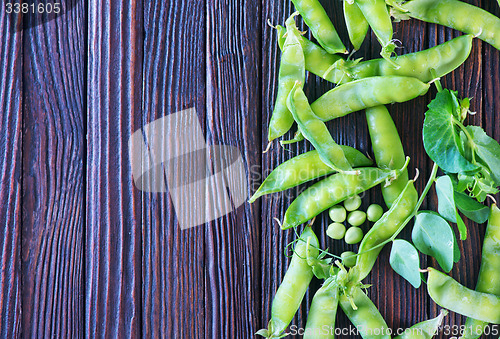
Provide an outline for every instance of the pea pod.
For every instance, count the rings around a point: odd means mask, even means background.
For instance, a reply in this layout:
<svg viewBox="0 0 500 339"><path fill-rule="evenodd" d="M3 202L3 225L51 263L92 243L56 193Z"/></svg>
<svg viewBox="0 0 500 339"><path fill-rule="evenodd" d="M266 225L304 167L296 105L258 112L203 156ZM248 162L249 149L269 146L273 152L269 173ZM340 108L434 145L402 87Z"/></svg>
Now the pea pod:
<svg viewBox="0 0 500 339"><path fill-rule="evenodd" d="M325 210L337 204L354 195L365 191L387 180L397 178L402 170L387 170L376 168L359 168L355 174L347 173L348 172L334 174L327 178L311 186L299 195L292 203L286 211L282 227L284 229L295 227L310 220Z"/></svg>
<svg viewBox="0 0 500 339"><path fill-rule="evenodd" d="M336 275L327 279L323 285L315 294L312 300L304 333L304 339L334 339L334 333L336 316L339 300L339 289L336 279Z"/></svg>
<svg viewBox="0 0 500 339"><path fill-rule="evenodd" d="M429 49L392 58L401 67L395 68L391 63L384 59L375 59L358 63L339 61L337 64L337 69L343 72L333 72L329 74L326 80L345 83L354 80L377 76L390 76L388 75L415 77L419 79L423 82L428 82L433 80L434 76L441 77L451 72L456 69L465 62L471 53L473 36L471 35L463 35ZM431 70L435 70L435 75L431 75Z"/></svg>
<svg viewBox="0 0 500 339"><path fill-rule="evenodd" d="M399 197L394 202L391 208L377 221L366 235L360 245L356 265L350 272L354 281L361 281L369 274L378 256L383 247L374 248L392 237L399 229L404 222L413 213L418 200L418 196L413 181L408 181L407 185Z"/></svg>
<svg viewBox="0 0 500 339"><path fill-rule="evenodd" d="M408 11L406 14L414 18L427 22L438 24L449 27L468 34L471 34L490 44L495 48L500 50L500 18L480 8L458 0L412 0L400 6Z"/></svg>
<svg viewBox="0 0 500 339"><path fill-rule="evenodd" d="M294 18L297 14L293 14L286 22L287 30L287 37L283 49L280 66L279 75L279 81L277 97L269 126L268 139L271 141L285 134L290 129L293 124L294 120L292 115L288 109L286 103L287 98L296 81L305 82L305 63L303 51L299 42L300 34L296 26Z"/></svg>
<svg viewBox="0 0 500 339"><path fill-rule="evenodd" d="M452 278L433 268L428 268L429 274L427 284L428 293L435 303L451 311L476 319L486 322L496 324L500 324L500 296L491 294L478 292L467 288L460 284Z"/></svg>
<svg viewBox="0 0 500 339"><path fill-rule="evenodd" d="M313 35L322 47L330 54L342 53L346 53L346 49L339 36L332 22L324 9L318 0L292 0L297 10L301 15L303 17L304 21L310 29Z"/></svg>
<svg viewBox="0 0 500 339"><path fill-rule="evenodd" d="M307 264L306 256L318 256L319 241L310 227L306 227L298 240L289 266L281 284L278 289L272 302L271 319L269 322L268 329L264 330L267 338L279 338L292 320L300 305L311 281L313 276L313 272L312 267ZM307 253L307 250L314 252L315 253ZM308 243L313 246L307 246Z"/></svg>
<svg viewBox="0 0 500 339"><path fill-rule="evenodd" d="M325 123L318 118L311 109L308 100L303 91L301 83L297 82L291 91L287 102L288 108L291 112L303 136L308 139L317 151L322 161L336 171L348 171L352 169L344 154L342 149L333 139Z"/></svg>
<svg viewBox="0 0 500 339"><path fill-rule="evenodd" d="M335 77L340 79L342 75L342 72L338 70L332 69L332 65L343 57L338 55L330 54L321 47L302 36L300 36L300 42L304 53L306 70L320 77L325 77L325 74L329 74L329 76L335 75ZM286 29L283 27L278 25L276 28L278 33L278 44L282 50L286 39L285 37Z"/></svg>
<svg viewBox="0 0 500 339"><path fill-rule="evenodd" d="M377 308L366 294L362 291L360 287L356 286L351 288L348 296L343 293L340 297L340 306L348 318L359 331L363 339L390 339L391 337L386 323ZM354 304L358 308L354 311L352 304Z"/></svg>
<svg viewBox="0 0 500 339"><path fill-rule="evenodd" d="M335 88L325 94L310 105L313 111L322 121L328 121L358 111L368 108L398 102L405 102L425 94L429 89L430 85L422 82L416 78L395 76L380 76L357 80Z"/></svg>
<svg viewBox="0 0 500 339"><path fill-rule="evenodd" d="M347 27L350 40L355 50L359 50L368 33L369 25L362 12L356 3L350 3L346 0L343 1L344 16Z"/></svg>
<svg viewBox="0 0 500 339"><path fill-rule="evenodd" d="M272 171L252 197L248 200L252 203L260 197L264 195L283 191L319 177L331 174L335 172L332 168L326 165L321 159L317 151L313 150L299 155L281 164ZM345 155L352 167L370 166L374 163L359 151L351 147L340 145Z"/></svg>
<svg viewBox="0 0 500 339"><path fill-rule="evenodd" d="M489 220L483 245L481 266L479 274L478 282L475 290L479 292L489 293L500 296L500 215L500 211L496 205L492 205L491 207ZM461 336L466 339L475 338L479 338L483 332L488 323L470 318L468 318L465 325L465 333Z"/></svg>
<svg viewBox="0 0 500 339"><path fill-rule="evenodd" d="M449 312L445 310L441 310L439 316L433 319L428 320L417 324L408 329L406 329L404 333L395 337L394 339L432 339L439 329L442 323L444 318Z"/></svg>
<svg viewBox="0 0 500 339"><path fill-rule="evenodd" d="M390 57L394 51L395 47L393 40L393 32L392 21L385 0L354 0L360 9L376 36L382 46L381 56L396 67L397 65Z"/></svg>
<svg viewBox="0 0 500 339"><path fill-rule="evenodd" d="M376 162L378 167L392 169L401 168L404 164L406 159L401 141L397 129L389 112L385 106L377 106L366 110L367 123ZM408 181L408 172L406 169L400 176L389 185L382 187L382 191L384 199L389 209L395 201L404 189Z"/></svg>

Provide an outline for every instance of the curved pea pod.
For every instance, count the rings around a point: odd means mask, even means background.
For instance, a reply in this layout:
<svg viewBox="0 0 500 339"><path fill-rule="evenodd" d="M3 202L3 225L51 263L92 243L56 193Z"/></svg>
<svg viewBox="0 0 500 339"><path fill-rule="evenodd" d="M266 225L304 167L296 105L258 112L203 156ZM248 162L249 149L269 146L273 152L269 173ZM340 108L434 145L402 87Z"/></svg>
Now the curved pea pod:
<svg viewBox="0 0 500 339"><path fill-rule="evenodd" d="M296 81L305 82L305 61L303 51L299 42L300 34L295 24L294 15L286 21L287 31L287 37L283 49L279 72L279 78L278 91L274 109L272 115L269 126L268 136L269 142L285 134L292 127L294 120L292 114L288 109L286 103L287 98Z"/></svg>
<svg viewBox="0 0 500 339"><path fill-rule="evenodd" d="M395 337L394 339L432 339L439 329L443 321L444 317L448 314L448 310L441 310L439 316L433 319L428 320L417 324L408 329L406 329L404 333Z"/></svg>
<svg viewBox="0 0 500 339"><path fill-rule="evenodd" d="M433 268L428 268L429 274L427 284L428 293L435 303L453 312L486 322L496 324L500 324L500 296L491 294L478 292L467 288L460 284L452 278Z"/></svg>
<svg viewBox="0 0 500 339"><path fill-rule="evenodd" d="M473 36L471 35L463 35L429 49L392 58L400 67L396 69L393 64L384 59L375 59L358 63L340 62L337 64L340 71L346 74L339 79L339 73L334 73L335 79L326 79L329 80L340 80L344 83L354 80L359 79L377 76L404 76L417 78L423 82L430 82L434 77L431 73L432 68L436 71L435 76L441 77L451 72L456 69L465 62L471 53Z"/></svg>
<svg viewBox="0 0 500 339"><path fill-rule="evenodd" d="M327 279L323 285L315 294L312 300L304 333L304 339L334 339L334 333L336 316L339 300L339 290L335 276L334 276Z"/></svg>
<svg viewBox="0 0 500 339"><path fill-rule="evenodd" d="M337 87L331 90L310 105L313 111L322 121L328 121L358 111L368 108L392 103L408 101L425 94L429 90L430 85L422 82L416 78L395 76L381 76L357 80Z"/></svg>
<svg viewBox="0 0 500 339"><path fill-rule="evenodd" d="M369 167L367 168L360 168L355 171L358 173L349 173L347 172L334 174L327 178L311 186L303 192L294 200L286 211L283 223L281 227L284 229L295 227L310 220L322 212L352 196L363 192L381 183L392 180L398 177L402 170L387 170Z"/></svg>
<svg viewBox="0 0 500 339"><path fill-rule="evenodd" d="M500 49L500 18L478 7L456 0L412 0L400 6L407 11L406 15L427 22L438 24L452 28L465 33L474 35L498 49Z"/></svg>
<svg viewBox="0 0 500 339"><path fill-rule="evenodd" d="M343 1L344 16L350 40L355 50L359 50L362 44L365 39L368 32L369 26L368 22L364 16L362 12L356 3L350 4L347 0Z"/></svg>
<svg viewBox="0 0 500 339"><path fill-rule="evenodd" d="M407 185L399 197L394 202L392 206L373 226L365 236L359 248L356 265L352 269L350 273L355 281L361 281L369 274L383 246L375 248L377 246L391 238L397 232L401 226L412 214L418 201L418 195L413 181L408 181Z"/></svg>
<svg viewBox="0 0 500 339"><path fill-rule="evenodd" d="M390 332L385 321L377 308L366 294L360 289L362 288L356 286L350 289L350 297L343 294L340 297L340 306L348 318L359 331L363 339L391 339ZM355 311L353 308L353 303L357 308Z"/></svg>
<svg viewBox="0 0 500 339"><path fill-rule="evenodd" d="M377 106L366 110L367 123L376 162L378 167L392 169L400 168L404 165L406 158L398 132L393 120L389 112L385 106ZM408 171L404 170L396 180L392 181L390 185L382 187L382 193L387 206L390 208L395 200L397 199L407 184L408 180Z"/></svg>
<svg viewBox="0 0 500 339"><path fill-rule="evenodd" d="M355 0L355 2L358 6L363 14L369 25L372 29L376 36L382 46L381 56L389 62L393 63L396 68L398 64L389 58L394 51L395 45L393 41L393 32L392 21L385 0Z"/></svg>
<svg viewBox="0 0 500 339"><path fill-rule="evenodd" d="M301 83L296 82L288 97L287 105L303 136L314 146L323 162L336 171L350 171L352 168L346 158L341 147L334 141L325 123L318 118L311 109L308 100L303 91Z"/></svg>
<svg viewBox="0 0 500 339"><path fill-rule="evenodd" d="M321 47L302 36L300 36L300 42L304 53L306 70L318 76L326 79L330 81L329 79L339 79L343 76L341 70L332 69L332 65L343 58L340 56L335 54L331 54L327 52ZM286 39L284 36L286 32L285 28L279 25L276 27L278 34L278 44L282 50Z"/></svg>
<svg viewBox="0 0 500 339"><path fill-rule="evenodd" d="M339 36L332 22L324 9L318 0L292 0L297 10L301 15L303 17L304 21L310 29L313 35L319 43L327 52L332 54L341 53L347 53L346 49Z"/></svg>
<svg viewBox="0 0 500 339"><path fill-rule="evenodd" d="M275 338L280 336L288 326L301 304L313 276L313 270L308 264L306 259L307 255L317 257L319 244L318 239L310 227L306 227L302 233L297 243L289 266L281 284L276 293L272 303L271 318L266 333L268 338ZM314 252L315 253L307 253L307 250ZM308 242L311 246L307 246Z"/></svg>
<svg viewBox="0 0 500 339"><path fill-rule="evenodd" d="M283 191L287 189L292 188L306 182L335 172L332 168L326 165L321 159L317 151L313 150L299 155L281 164L272 171L248 202L253 202L260 197L264 195ZM352 167L370 166L374 163L359 151L351 147L341 145L342 150Z"/></svg>
<svg viewBox="0 0 500 339"><path fill-rule="evenodd" d="M500 215L500 211L496 205L492 205L491 207L489 220L483 245L481 266L478 280L476 288L476 291L481 292L488 293L500 296ZM487 323L482 321L471 318L468 318L465 325L465 332L462 336L462 338L479 338L483 333Z"/></svg>

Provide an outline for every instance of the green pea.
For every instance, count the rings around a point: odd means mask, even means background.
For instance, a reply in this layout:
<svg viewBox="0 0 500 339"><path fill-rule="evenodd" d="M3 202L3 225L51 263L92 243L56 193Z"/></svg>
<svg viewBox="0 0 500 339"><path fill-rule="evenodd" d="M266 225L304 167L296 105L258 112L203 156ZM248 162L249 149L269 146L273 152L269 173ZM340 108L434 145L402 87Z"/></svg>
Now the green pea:
<svg viewBox="0 0 500 339"><path fill-rule="evenodd" d="M348 244L356 244L360 242L363 238L363 231L358 227L351 227L346 231L345 238L345 242Z"/></svg>
<svg viewBox="0 0 500 339"><path fill-rule="evenodd" d="M383 214L383 209L380 205L376 204L373 204L369 206L367 210L367 219L372 222L375 222L379 220Z"/></svg>
<svg viewBox="0 0 500 339"><path fill-rule="evenodd" d="M357 227L361 225L366 221L366 217L367 217L366 213L362 211L354 211L348 214L347 220L349 224L355 227Z"/></svg>
<svg viewBox="0 0 500 339"><path fill-rule="evenodd" d="M345 208L339 205L331 207L329 211L329 213L330 219L334 222L341 223L345 221L346 219L347 213Z"/></svg>
<svg viewBox="0 0 500 339"><path fill-rule="evenodd" d="M345 236L346 232L346 228L343 224L339 223L333 223L329 225L329 226L326 233L330 238L338 240L342 239Z"/></svg>
<svg viewBox="0 0 500 339"><path fill-rule="evenodd" d="M347 211L354 211L358 209L361 205L361 198L358 196L360 195L355 195L349 198L344 201L344 206Z"/></svg>
<svg viewBox="0 0 500 339"><path fill-rule="evenodd" d="M350 251L346 251L341 254L342 261L344 265L345 266L349 268L354 266L356 263L356 253Z"/></svg>

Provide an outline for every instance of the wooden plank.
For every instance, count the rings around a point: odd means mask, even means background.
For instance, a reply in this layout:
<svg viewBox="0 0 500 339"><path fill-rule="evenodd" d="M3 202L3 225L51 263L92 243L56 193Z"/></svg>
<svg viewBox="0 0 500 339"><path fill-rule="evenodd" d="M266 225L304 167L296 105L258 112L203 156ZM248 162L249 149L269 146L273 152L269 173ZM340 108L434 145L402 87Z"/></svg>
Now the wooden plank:
<svg viewBox="0 0 500 339"><path fill-rule="evenodd" d="M200 226L184 230L179 227L174 208L168 193L143 193L143 287L142 291L143 305L143 336L147 338L200 338L205 336L204 326L205 322L204 242L205 226ZM145 4L145 37L143 78L145 87L143 95L144 109L142 124L144 126L160 118L192 107L196 108L201 126L205 124L206 111L205 92L205 49L206 30L205 3L201 1L191 0L177 3L161 1L151 1Z"/></svg>
<svg viewBox="0 0 500 339"><path fill-rule="evenodd" d="M85 67L84 30L85 6L80 2L73 10L53 20L37 25L37 20L44 20L42 15L30 15L26 20L31 29L24 31L24 73L23 190L22 251L22 331L24 337L77 337L82 335L82 318L83 306L81 302L83 291L82 279L83 269L84 139L84 71Z"/></svg>
<svg viewBox="0 0 500 339"><path fill-rule="evenodd" d="M0 278L0 337L18 337L21 332L21 258L20 254L21 236L21 166L22 98L22 32L15 33L22 29L21 15L7 14L5 10L0 10L0 37L0 77L1 81L0 96L0 199L2 203L0 207L0 259L1 263Z"/></svg>
<svg viewBox="0 0 500 339"><path fill-rule="evenodd" d="M260 50L261 6L253 1L219 0L209 0L207 4L207 99L207 142L211 145L230 145L238 148L244 160L247 173L260 165L261 124L260 67L261 54ZM207 225L205 232L205 337L210 338L252 338L258 329L260 320L258 315L260 267L259 255L260 223L259 206L246 203L229 214Z"/></svg>
<svg viewBox="0 0 500 339"><path fill-rule="evenodd" d="M134 186L128 148L129 137L141 126L142 108L143 1L91 1L89 8L88 29L89 56L88 61L88 132L86 230L85 287L85 335L91 337L139 337L141 332L141 194Z"/></svg>

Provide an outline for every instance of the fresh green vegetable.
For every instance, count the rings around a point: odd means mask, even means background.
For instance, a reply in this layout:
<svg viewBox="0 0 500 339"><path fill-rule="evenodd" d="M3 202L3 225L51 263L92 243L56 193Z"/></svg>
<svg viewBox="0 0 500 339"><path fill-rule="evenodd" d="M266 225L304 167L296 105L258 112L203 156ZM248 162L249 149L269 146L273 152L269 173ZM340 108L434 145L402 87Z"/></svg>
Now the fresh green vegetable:
<svg viewBox="0 0 500 339"><path fill-rule="evenodd" d="M447 310L441 310L441 311L438 317L419 323L406 330L403 334L395 337L394 339L432 339L437 333L439 329L443 322L444 317L449 314Z"/></svg>
<svg viewBox="0 0 500 339"><path fill-rule="evenodd" d="M367 212L367 219L372 222L377 222L382 216L384 212L382 207L380 205L376 204L371 204L368 208L366 214Z"/></svg>
<svg viewBox="0 0 500 339"><path fill-rule="evenodd" d="M500 296L500 215L500 211L496 205L492 205L490 215L489 222L487 227L483 245L481 267L477 284L476 291ZM463 339L479 338L483 333L487 323L483 321L468 318L465 324L465 333L461 334Z"/></svg>
<svg viewBox="0 0 500 339"><path fill-rule="evenodd" d="M347 51L338 34L335 28L324 9L318 0L292 0L296 8L304 19L304 21L311 30L312 34L324 49L331 54L342 53L346 53Z"/></svg>
<svg viewBox="0 0 500 339"><path fill-rule="evenodd" d="M345 238L345 242L348 244L356 244L360 242L363 238L363 231L358 227L351 227L346 231Z"/></svg>
<svg viewBox="0 0 500 339"><path fill-rule="evenodd" d="M315 294L312 300L310 309L308 315L305 330L304 339L321 339L334 338L334 333L336 316L339 300L339 291L338 284L336 280L336 275L326 280L323 285Z"/></svg>
<svg viewBox="0 0 500 339"><path fill-rule="evenodd" d="M355 195L351 197L350 197L344 201L344 206L347 211L354 211L358 209L361 205L362 201L359 195Z"/></svg>
<svg viewBox="0 0 500 339"><path fill-rule="evenodd" d="M452 278L432 268L428 268L429 274L427 284L428 293L435 303L451 311L479 320L495 324L500 324L500 297L492 294L478 292L469 289L461 285Z"/></svg>
<svg viewBox="0 0 500 339"><path fill-rule="evenodd" d="M273 170L250 199L249 202L253 202L263 195L279 192L292 188L314 179L334 173L336 172L321 160L318 151L314 150L299 155L283 163ZM352 167L364 167L372 165L372 161L360 152L352 147L341 145L342 150Z"/></svg>
<svg viewBox="0 0 500 339"><path fill-rule="evenodd" d="M329 213L330 219L335 222L340 223L344 222L346 219L347 213L345 208L339 205L337 206L332 206L334 207L330 208Z"/></svg>
<svg viewBox="0 0 500 339"><path fill-rule="evenodd" d="M333 223L329 225L329 226L326 233L331 238L337 240L343 239L346 233L346 228L343 224L339 223Z"/></svg>
<svg viewBox="0 0 500 339"><path fill-rule="evenodd" d="M362 225L366 220L366 213L362 211L354 211L350 213L349 214L347 220L349 224L356 227Z"/></svg>
<svg viewBox="0 0 500 339"><path fill-rule="evenodd" d="M294 18L298 13L294 13L286 22L287 32L287 37L283 49L279 73L278 87L278 91L274 109L269 126L268 140L271 141L285 134L291 127L294 121L293 117L286 105L288 96L296 81L303 83L305 82L305 63L304 54L299 40L301 36L296 26Z"/></svg>
<svg viewBox="0 0 500 339"><path fill-rule="evenodd" d="M426 84L415 78L395 76L384 76L380 77L374 77L358 80L336 87L325 94L310 105L313 111L322 121L328 121L358 111L368 108L398 102L405 102L415 98L424 94L429 90L430 85Z"/></svg>
<svg viewBox="0 0 500 339"><path fill-rule="evenodd" d="M293 117L297 123L303 136L310 141L317 151L322 161L331 168L337 171L349 171L353 169L346 158L342 148L334 141L325 123L316 116L309 105L308 100L304 93L300 82L296 82L289 95L287 103L288 108L292 113Z"/></svg>
<svg viewBox="0 0 500 339"><path fill-rule="evenodd" d="M359 50L367 34L369 29L369 25L358 5L354 1L352 4L347 1L343 1L344 16L350 40L355 50Z"/></svg>
<svg viewBox="0 0 500 339"><path fill-rule="evenodd" d="M356 253L355 253L351 251L346 251L341 254L342 262L344 266L349 268L353 267L356 263Z"/></svg>

